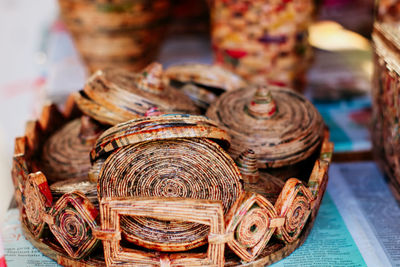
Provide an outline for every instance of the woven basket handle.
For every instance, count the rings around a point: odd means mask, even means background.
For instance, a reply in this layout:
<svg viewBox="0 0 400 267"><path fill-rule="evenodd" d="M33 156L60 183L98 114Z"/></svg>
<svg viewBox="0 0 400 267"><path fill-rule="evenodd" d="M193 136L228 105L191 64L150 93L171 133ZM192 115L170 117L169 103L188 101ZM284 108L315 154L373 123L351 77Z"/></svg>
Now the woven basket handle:
<svg viewBox="0 0 400 267"><path fill-rule="evenodd" d="M129 249L129 251L121 248L120 243L121 235L120 216L134 216L149 217L164 220L173 220L198 223L210 226L210 235L211 239L225 234L225 228L223 208L221 201L215 201L181 198L164 198L154 197L144 198L125 197L121 198L105 198L100 201L101 228L94 231L94 235L103 242L105 258L108 266L113 266L118 263L135 264L154 264L166 266L170 264L186 266L200 265L203 266L224 266L224 252L225 244L222 242L210 242L207 253L193 255L186 253L170 255L164 253L152 252L146 252Z"/></svg>

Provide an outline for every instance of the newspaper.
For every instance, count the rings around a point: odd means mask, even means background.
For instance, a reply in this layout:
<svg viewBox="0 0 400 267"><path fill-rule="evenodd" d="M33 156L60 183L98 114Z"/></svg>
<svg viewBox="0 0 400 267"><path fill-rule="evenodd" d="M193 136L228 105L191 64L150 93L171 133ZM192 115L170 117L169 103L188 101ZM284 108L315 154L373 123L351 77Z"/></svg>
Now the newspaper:
<svg viewBox="0 0 400 267"><path fill-rule="evenodd" d="M1 232L4 246L6 261L8 267L20 267L24 266L28 267L41 266L60 266L52 260L46 257L27 240L23 235L19 219L19 211L16 209L12 209L7 212L5 220L3 222L2 230Z"/></svg>
<svg viewBox="0 0 400 267"><path fill-rule="evenodd" d="M346 224L362 255L368 266L400 266L400 208L399 203L395 200L375 163L369 162L353 163L333 164L330 171L331 180L328 189L328 193L334 197L334 202Z"/></svg>
<svg viewBox="0 0 400 267"><path fill-rule="evenodd" d="M332 164L330 171L330 179L327 191L322 202L315 224L305 243L290 256L274 264L273 267L310 266L400 266L400 207L392 195L381 173L374 162ZM18 212L15 208L8 211L7 217L2 230L6 258L8 266L33 266L58 266L55 262L45 257L23 237L18 219Z"/></svg>

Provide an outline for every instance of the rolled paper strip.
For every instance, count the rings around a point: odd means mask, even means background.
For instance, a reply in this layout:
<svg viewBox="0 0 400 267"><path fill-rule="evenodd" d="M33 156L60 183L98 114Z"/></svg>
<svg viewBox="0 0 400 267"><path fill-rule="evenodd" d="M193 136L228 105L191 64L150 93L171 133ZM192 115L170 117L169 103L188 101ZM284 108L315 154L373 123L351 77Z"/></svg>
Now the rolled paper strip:
<svg viewBox="0 0 400 267"><path fill-rule="evenodd" d="M333 143L329 141L329 135L327 131L325 135L324 141L321 148L320 159L317 159L315 163L307 185L309 190L312 194L314 199L312 208L318 209L322 200L323 193L326 189L327 183L327 175L332 156L333 148Z"/></svg>
<svg viewBox="0 0 400 267"><path fill-rule="evenodd" d="M53 201L51 192L48 185L47 180L43 173L38 172L29 174L28 178L26 181L24 188L22 202L23 200L23 206L24 216L22 216L26 226L32 234L36 238L40 237L43 231L45 224L43 220L43 216L46 212L47 208L51 207Z"/></svg>
<svg viewBox="0 0 400 267"><path fill-rule="evenodd" d="M332 159L333 152L334 148L334 145L331 141L330 143L328 138L326 141L327 142L324 142L321 148L321 152L320 159L326 161L327 163L331 163Z"/></svg>
<svg viewBox="0 0 400 267"><path fill-rule="evenodd" d="M277 229L275 236L279 239L286 242L290 243L296 240L299 236L302 230L306 223L311 212L313 196L309 189L303 185L301 181L295 178L290 178L286 183L275 205L276 210L278 215L285 218L285 224Z"/></svg>
<svg viewBox="0 0 400 267"><path fill-rule="evenodd" d="M259 168L273 168L287 166L301 161L311 156L321 144L324 132L324 124L321 116L311 102L298 93L290 89L274 87L268 87L275 105L271 102L265 101L261 103L255 102L251 107L245 108L253 99L257 91L257 88L245 88L227 92L222 95L215 103L211 105L206 114L211 119L217 122L221 128L226 130L232 138L231 145L229 152L232 157L237 158L244 150L249 148L253 150L257 156ZM265 88L259 88L259 91L262 99L269 99L267 92L265 95ZM276 104L277 109L273 108ZM267 117L273 113L273 116ZM254 115L250 115L252 111Z"/></svg>
<svg viewBox="0 0 400 267"><path fill-rule="evenodd" d="M253 117L262 119L271 118L276 112L276 104L272 97L271 92L266 86L259 86L256 91L252 99L251 100L250 104L245 106L245 111L246 111Z"/></svg>
<svg viewBox="0 0 400 267"><path fill-rule="evenodd" d="M21 215L23 212L23 199L22 194L24 190L24 186L29 174L29 172L27 162L24 154L18 154L14 155L13 159L12 172L11 170L13 184L14 186L14 194L17 205Z"/></svg>
<svg viewBox="0 0 400 267"><path fill-rule="evenodd" d="M64 194L71 193L77 190L84 194L92 204L98 208L97 187L97 183L92 182L87 178L74 178L67 180L54 183L50 186L50 189L54 198L57 199L61 198Z"/></svg>
<svg viewBox="0 0 400 267"><path fill-rule="evenodd" d="M257 165L257 159L255 154L253 150L249 149L240 154L239 156L236 161L235 161L239 169L242 176L243 181L246 183L256 183L258 182L260 177Z"/></svg>
<svg viewBox="0 0 400 267"><path fill-rule="evenodd" d="M111 197L172 197L215 200L220 200L226 213L242 191L242 187L240 183L240 173L232 159L215 143L207 139L193 138L189 139L181 138L176 138L172 140L163 140L143 142L123 147L117 150L108 157L101 170L98 183L98 195L100 199ZM163 221L142 217L131 217L121 216L121 226L125 239L138 245L151 249L166 251L184 251L206 244L209 228L203 224L187 223L176 221ZM209 162L213 163L213 168L210 168Z"/></svg>
<svg viewBox="0 0 400 267"><path fill-rule="evenodd" d="M154 62L145 68L139 75L137 81L137 86L142 90L152 92L156 94L161 93L164 88L164 86L162 83L162 78L163 70L162 65L156 62Z"/></svg>
<svg viewBox="0 0 400 267"><path fill-rule="evenodd" d="M14 188L20 191L21 192L23 191L24 185L28 177L29 173L27 162L27 161L24 154L15 154L13 158L12 174L13 184L14 184Z"/></svg>
<svg viewBox="0 0 400 267"><path fill-rule="evenodd" d="M315 163L311 174L307 185L314 199L317 198L317 197L322 185L322 183L325 179L324 180L324 176L327 171L329 164L328 162L318 159Z"/></svg>
<svg viewBox="0 0 400 267"><path fill-rule="evenodd" d="M119 124L106 130L98 139L93 149L90 154L93 162L100 158L121 147L146 141L181 138L208 138L216 141L225 148L229 146L230 138L226 132L218 127L215 122L203 116L172 114L160 115L162 116L146 117Z"/></svg>
<svg viewBox="0 0 400 267"><path fill-rule="evenodd" d="M228 245L236 255L245 261L251 261L258 257L268 243L274 232L283 222L279 223L270 224L271 220L278 218L276 210L270 202L260 195L254 193L244 192L237 200L227 215L226 214L227 233L234 232L234 238L228 241Z"/></svg>
<svg viewBox="0 0 400 267"><path fill-rule="evenodd" d="M196 114L198 111L189 98L179 91L169 86L163 87L161 78L162 72L161 64L154 63L149 66L141 73L133 73L125 70L108 68L97 72L89 79L84 88L84 92L88 99L96 103L116 116L118 122L122 122L144 116L145 112L152 107L157 107L162 111L167 112ZM92 113L102 112L98 109L91 112ZM94 116L94 118L102 116L102 114Z"/></svg>
<svg viewBox="0 0 400 267"><path fill-rule="evenodd" d="M100 132L98 126L94 126L93 135L85 137L81 136L82 120L80 119L75 119L67 124L50 137L46 142L43 148L42 157L43 171L51 182L59 181L74 178L86 178L89 170L91 166L89 154L96 139L95 136L99 136Z"/></svg>
<svg viewBox="0 0 400 267"><path fill-rule="evenodd" d="M26 144L27 140L26 136L22 136L24 137L17 137L15 138L14 149L14 155L23 154L25 154L26 148Z"/></svg>
<svg viewBox="0 0 400 267"><path fill-rule="evenodd" d="M96 218L98 215L98 211L95 207L85 195L78 191L73 191L75 192L65 194L58 200L50 212L50 214L54 219L54 224L49 225L51 231L70 257L75 259L79 259L89 254L95 247L98 243L98 241L93 235L93 229L97 228Z"/></svg>

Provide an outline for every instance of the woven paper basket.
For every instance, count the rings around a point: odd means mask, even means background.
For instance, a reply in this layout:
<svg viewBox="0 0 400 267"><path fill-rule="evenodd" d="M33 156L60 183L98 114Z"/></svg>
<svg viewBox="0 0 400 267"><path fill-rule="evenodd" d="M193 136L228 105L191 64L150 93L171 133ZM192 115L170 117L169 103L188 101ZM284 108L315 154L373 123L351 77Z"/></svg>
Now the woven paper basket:
<svg viewBox="0 0 400 267"><path fill-rule="evenodd" d="M59 128L81 115L71 96L67 101L63 113L54 105L45 106L39 119L27 123L25 135L16 139L12 175L15 188L15 198L20 210L22 224L25 237L45 255L65 266L236 266L264 266L275 262L289 255L305 241L314 223L328 180L328 168L332 157L333 144L329 142L329 134L326 129L322 144L312 156L305 162L299 177L287 180L277 199L271 201L255 192L241 192L236 201L225 214L221 201L201 199L141 197L121 197L103 196L95 206L92 190L70 192L60 196L59 191L53 192L40 168L40 155L44 142ZM165 252L144 248L137 244L128 243L121 241L120 215L152 217L162 220L174 220L207 225L209 229L206 245L188 251L174 252ZM221 156L232 162L222 148L212 141L205 139L201 142L222 152ZM252 230L256 226L263 234L258 237ZM180 142L178 137L170 142ZM198 139L185 139L194 142ZM238 171L233 167L232 172ZM206 127L213 127L211 123ZM122 152L123 148L115 153Z"/></svg>

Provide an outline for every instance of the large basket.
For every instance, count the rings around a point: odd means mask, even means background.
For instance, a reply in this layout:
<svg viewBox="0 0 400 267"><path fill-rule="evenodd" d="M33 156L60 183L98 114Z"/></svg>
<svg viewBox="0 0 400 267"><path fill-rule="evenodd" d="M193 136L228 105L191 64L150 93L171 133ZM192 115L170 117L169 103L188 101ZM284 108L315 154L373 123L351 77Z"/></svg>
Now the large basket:
<svg viewBox="0 0 400 267"><path fill-rule="evenodd" d="M15 187L15 197L19 207L25 236L44 254L65 266L110 266L135 265L158 266L165 264L173 266L241 266L265 266L286 257L304 242L314 223L328 181L328 168L332 157L333 144L329 142L329 134L326 130L322 144L303 166L298 178L287 179L278 197L270 200L255 192L243 192L225 215L223 206L220 201L201 199L116 196L110 195L99 198L98 207L89 196L79 191L68 192L61 196L55 196L48 184L45 176L40 170L39 160L43 144L54 132L68 122L81 115L71 97L65 105L66 109L62 112L54 105L45 106L40 119L27 123L25 135L16 139L12 176ZM206 225L210 228L206 245L189 251L169 253L146 249L137 244L133 245L122 240L120 216L148 217L160 220L172 220ZM119 145L115 141L111 145ZM171 139L177 142L181 139ZM253 231L255 226L259 231Z"/></svg>

